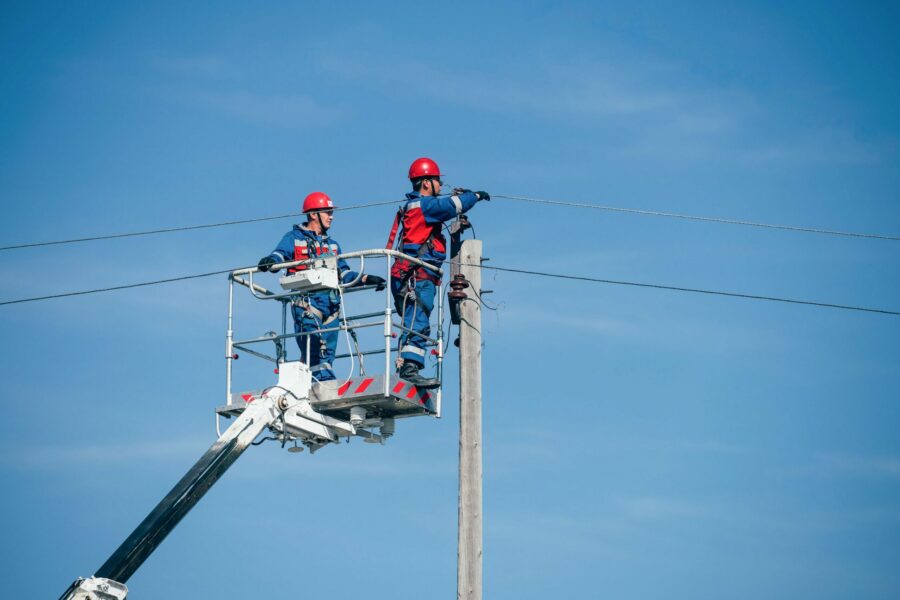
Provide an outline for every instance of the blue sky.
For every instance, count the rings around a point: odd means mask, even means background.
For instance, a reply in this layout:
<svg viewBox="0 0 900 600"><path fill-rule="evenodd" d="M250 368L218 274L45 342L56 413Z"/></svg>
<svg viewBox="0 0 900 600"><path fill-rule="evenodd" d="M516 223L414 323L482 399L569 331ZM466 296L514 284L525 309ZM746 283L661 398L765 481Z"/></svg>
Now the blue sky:
<svg viewBox="0 0 900 600"><path fill-rule="evenodd" d="M397 199L406 191L405 168L418 155L435 157L452 184L503 194L900 236L899 10L892 3L547 3L442 4L194 3L6 3L0 23L0 98L0 241L6 245L290 213L309 190L322 189L343 205ZM497 310L484 313L485 595L496 598L571 595L623 598L896 598L900 592L900 465L898 317L484 272ZM51 597L99 566L214 439L213 412L224 389L225 279L216 277L147 288L0 307L0 361L7 402L0 433L2 559L13 596ZM405 420L385 448L355 443L294 456L268 444L248 451L128 583L134 594L149 598L241 598L261 595L399 598L454 594L456 562L457 357L449 355L443 420ZM823 236L496 200L470 213L491 265L900 310L898 242ZM289 220L181 233L0 252L0 301L246 266L273 249ZM346 249L380 247L391 225L391 207L337 213L333 233ZM236 330L249 338L278 325L270 307L242 298ZM254 389L273 383L268 369L241 360L238 384ZM378 301L356 295L354 308Z"/></svg>

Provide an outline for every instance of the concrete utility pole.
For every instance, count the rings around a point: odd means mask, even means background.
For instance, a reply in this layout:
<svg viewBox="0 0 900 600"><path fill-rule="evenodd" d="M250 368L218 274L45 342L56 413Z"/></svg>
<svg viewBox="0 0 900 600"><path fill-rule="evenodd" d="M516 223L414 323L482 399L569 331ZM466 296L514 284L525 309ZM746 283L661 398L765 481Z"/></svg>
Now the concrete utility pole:
<svg viewBox="0 0 900 600"><path fill-rule="evenodd" d="M482 346L480 306L482 242L478 240L467 240L462 243L460 253L460 271L469 285L466 291L468 298L459 302L460 318L460 431L459 454L458 594L458 600L482 600L482 465L481 350Z"/></svg>

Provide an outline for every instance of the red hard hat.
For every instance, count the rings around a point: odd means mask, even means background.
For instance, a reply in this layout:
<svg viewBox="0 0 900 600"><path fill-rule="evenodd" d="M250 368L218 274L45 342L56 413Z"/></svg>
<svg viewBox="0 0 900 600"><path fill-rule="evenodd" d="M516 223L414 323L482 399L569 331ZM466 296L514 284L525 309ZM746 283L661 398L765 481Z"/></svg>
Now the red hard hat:
<svg viewBox="0 0 900 600"><path fill-rule="evenodd" d="M334 204L328 195L319 191L308 194L303 202L302 209L304 213L321 210L329 210L334 208Z"/></svg>
<svg viewBox="0 0 900 600"><path fill-rule="evenodd" d="M429 158L426 157L422 157L415 160L411 165L409 169L409 179L412 180L424 177L440 177L441 175L440 170L436 162Z"/></svg>

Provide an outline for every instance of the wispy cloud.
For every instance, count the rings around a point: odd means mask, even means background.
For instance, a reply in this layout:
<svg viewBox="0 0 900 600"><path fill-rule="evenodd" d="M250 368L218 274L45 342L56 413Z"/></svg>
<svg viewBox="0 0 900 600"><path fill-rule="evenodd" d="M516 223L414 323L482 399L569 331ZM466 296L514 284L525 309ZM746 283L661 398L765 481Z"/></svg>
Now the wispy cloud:
<svg viewBox="0 0 900 600"><path fill-rule="evenodd" d="M150 59L151 66L159 71L175 75L199 78L232 78L238 76L239 72L233 64L221 57L210 55L197 55L193 56L180 56L158 57Z"/></svg>
<svg viewBox="0 0 900 600"><path fill-rule="evenodd" d="M337 52L318 57L320 69L345 81L382 90L387 95L406 88L409 73L428 72L434 76L417 79L416 92L432 100L486 113L515 114L574 123L583 128L601 127L607 144L621 157L661 157L687 161L704 159L727 160L744 164L809 165L827 163L867 163L880 160L885 151L896 151L891 147L876 147L843 129L802 128L794 119L775 118L781 125L772 125L771 105L765 99L741 88L717 84L694 75L688 66L665 58L633 60L543 56L531 60L527 73L505 68L501 73L480 70L454 71L415 61L370 53L367 59L348 58Z"/></svg>
<svg viewBox="0 0 900 600"><path fill-rule="evenodd" d="M894 145L874 146L861 140L849 132L832 128L805 133L795 137L778 140L745 149L740 155L741 161L749 165L780 164L792 164L815 165L831 163L858 164L865 164L879 161L888 153L896 152Z"/></svg>
<svg viewBox="0 0 900 600"><path fill-rule="evenodd" d="M274 459L271 455L257 461L253 469L243 469L231 475L237 479L248 481L275 481L284 477L286 461L294 462L302 460L304 477L321 479L350 478L362 479L423 478L443 477L456 472L456 465L448 461L435 460L433 456L414 457L393 455L388 460L383 456L371 456L361 457L357 454L340 453L345 447L323 448L324 455L316 454L313 460L306 451L301 455L291 455ZM372 447L372 452L379 452L380 448Z"/></svg>
<svg viewBox="0 0 900 600"><path fill-rule="evenodd" d="M855 485L872 485L876 483L895 484L900 480L900 457L887 455L866 455L835 452L820 452L785 464L780 464L771 468L770 473L773 477L794 481L810 480L830 485L848 485L850 481ZM900 517L899 511L894 517Z"/></svg>
<svg viewBox="0 0 900 600"><path fill-rule="evenodd" d="M900 457L894 456L868 456L828 453L824 453L818 456L818 460L831 474L838 475L858 476L891 479L900 479Z"/></svg>
<svg viewBox="0 0 900 600"><path fill-rule="evenodd" d="M132 464L143 461L164 461L200 455L210 444L209 437L186 437L157 441L139 441L131 443L88 444L80 445L51 445L6 447L0 450L0 462L11 468L49 470Z"/></svg>
<svg viewBox="0 0 900 600"><path fill-rule="evenodd" d="M707 506L698 503L681 500L676 500L669 498L644 496L638 497L621 498L616 502L622 514L627 517L642 520L650 520L680 518L705 518L713 515L713 511Z"/></svg>
<svg viewBox="0 0 900 600"><path fill-rule="evenodd" d="M272 94L243 90L217 90L197 88L176 88L166 88L164 94L172 99L253 123L279 128L298 129L326 126L332 124L345 114L344 110L322 105L310 96L299 94Z"/></svg>
<svg viewBox="0 0 900 600"><path fill-rule="evenodd" d="M555 331L600 336L643 345L652 343L655 347L676 349L680 352L690 352L721 355L738 355L751 351L779 346L784 347L792 343L790 337L775 329L754 328L740 323L710 323L701 318L681 315L662 319L651 318L639 309L625 305L606 316L574 316L572 305L561 306L535 299L511 299L497 325L507 332L520 331L524 336L535 324L535 315L539 313L541 326Z"/></svg>
<svg viewBox="0 0 900 600"><path fill-rule="evenodd" d="M286 464L303 463L304 476L317 478L354 477L360 478L429 477L442 477L456 472L456 464L451 461L441 461L430 455L421 458L393 455L390 460L384 460L384 448L363 446L373 452L381 452L382 456L371 454L364 457L349 452L342 446L327 448L313 458L305 451L300 455L283 453L275 443L269 443L245 456L240 463L254 462L253 469L238 469L230 476L238 479L256 481L276 480L284 476ZM188 436L155 441L137 441L133 443L94 443L78 445L31 445L0 448L0 464L7 468L30 470L49 470L87 468L176 460L187 465L200 457L214 441L208 436Z"/></svg>
<svg viewBox="0 0 900 600"><path fill-rule="evenodd" d="M541 326L547 328L555 330L567 330L625 336L639 334L639 329L634 322L600 317L578 317L561 314L542 314L540 318ZM534 325L535 321L535 310L510 308L503 312L503 325L517 327L521 326Z"/></svg>
<svg viewBox="0 0 900 600"><path fill-rule="evenodd" d="M596 510L589 515L562 514L551 510L533 511L517 511L507 510L493 514L486 526L491 538L518 545L537 545L550 554L562 553L566 555L577 554L587 554L593 557L620 555L625 549L618 543L629 526L608 512Z"/></svg>
<svg viewBox="0 0 900 600"><path fill-rule="evenodd" d="M752 451L750 448L738 444L715 441L707 441L699 440L697 441L683 440L672 442L672 445L683 450L694 453L717 455L725 455L746 454Z"/></svg>
<svg viewBox="0 0 900 600"><path fill-rule="evenodd" d="M393 88L407 84L407 73L430 72L435 76L417 80L417 91L436 99L485 111L507 113L511 111L531 113L548 117L558 116L599 117L640 117L655 116L686 132L715 132L731 128L734 124L733 112L727 108L748 103L742 94L715 90L692 90L688 88L662 84L656 79L647 75L670 69L654 68L648 73L597 62L559 62L544 60L525 73L486 74L475 71L460 73L437 69L432 65L399 59L371 56L368 60L348 59L336 54L321 56L318 64L323 70L344 79Z"/></svg>
<svg viewBox="0 0 900 600"><path fill-rule="evenodd" d="M324 105L308 93L264 91L254 84L253 79L239 70L234 63L223 57L212 55L154 57L148 61L150 68L161 74L167 82L158 91L163 96L173 101L194 106L245 121L271 127L286 129L303 129L330 125L345 115L346 110Z"/></svg>

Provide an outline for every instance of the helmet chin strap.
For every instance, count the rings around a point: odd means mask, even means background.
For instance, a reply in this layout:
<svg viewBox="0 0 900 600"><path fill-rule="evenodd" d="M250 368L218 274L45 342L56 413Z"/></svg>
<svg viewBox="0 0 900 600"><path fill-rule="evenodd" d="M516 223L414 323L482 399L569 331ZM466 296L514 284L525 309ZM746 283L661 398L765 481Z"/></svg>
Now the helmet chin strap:
<svg viewBox="0 0 900 600"><path fill-rule="evenodd" d="M328 228L325 226L324 222L321 218L321 214L320 210L315 212L316 219L319 225L320 235L324 236L327 232Z"/></svg>

